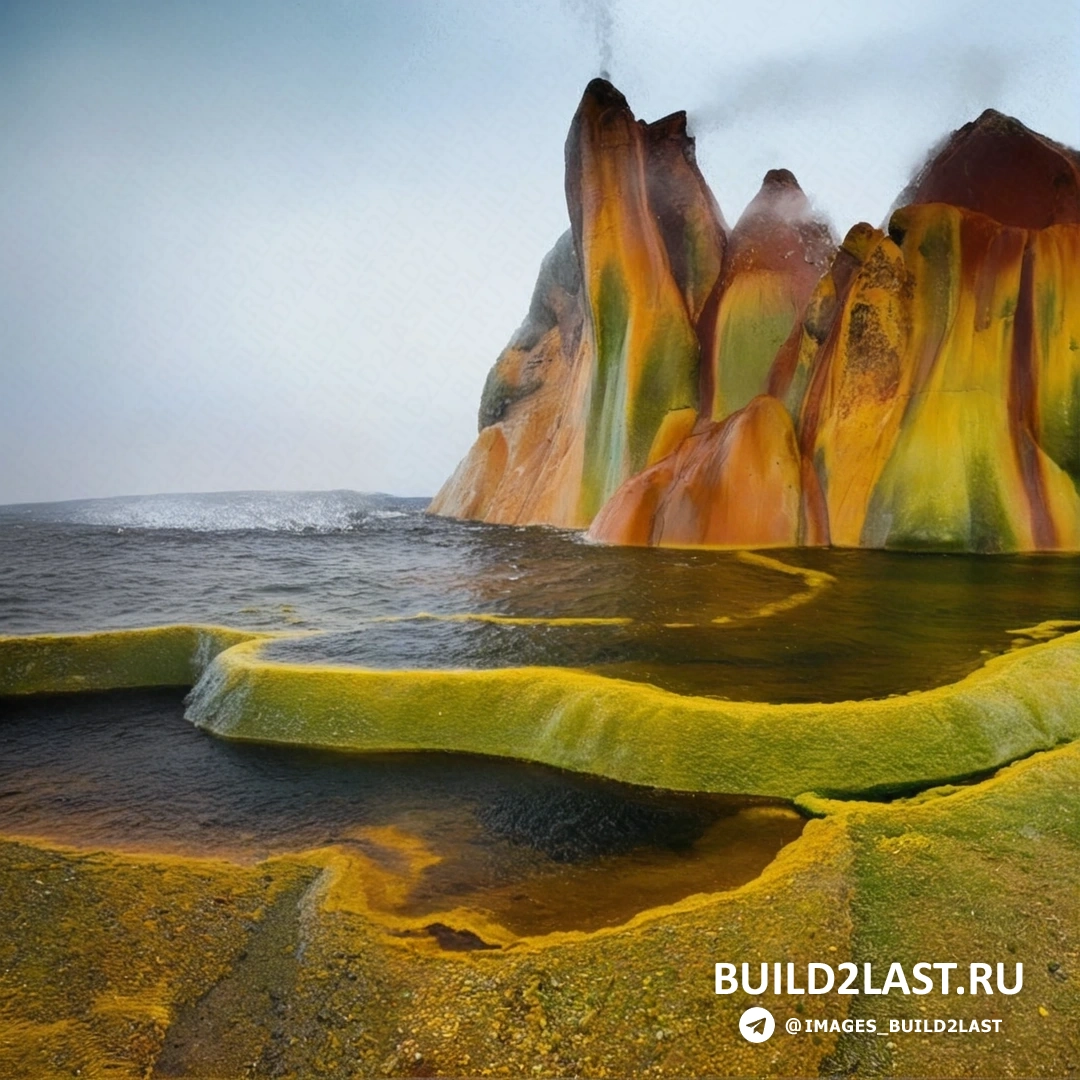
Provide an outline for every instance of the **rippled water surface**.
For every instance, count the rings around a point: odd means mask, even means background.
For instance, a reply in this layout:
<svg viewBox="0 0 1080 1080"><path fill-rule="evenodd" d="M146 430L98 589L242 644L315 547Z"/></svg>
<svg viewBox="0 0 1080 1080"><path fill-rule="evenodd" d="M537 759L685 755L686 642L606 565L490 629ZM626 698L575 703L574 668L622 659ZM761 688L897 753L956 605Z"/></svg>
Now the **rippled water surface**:
<svg viewBox="0 0 1080 1080"><path fill-rule="evenodd" d="M1010 632L1044 621L1080 618L1080 560L1073 556L960 556L799 549L749 561L738 553L600 548L560 531L489 526L428 518L420 500L335 493L167 496L0 508L0 631L68 631L195 621L255 628L322 630L327 634L272 646L271 654L283 659L397 667L568 665L677 690L747 700L808 701L880 696L931 687L961 677L1017 640ZM423 620L371 621L420 614L491 614L526 619L605 619L619 622L568 624ZM791 567L828 574L816 585Z"/></svg>

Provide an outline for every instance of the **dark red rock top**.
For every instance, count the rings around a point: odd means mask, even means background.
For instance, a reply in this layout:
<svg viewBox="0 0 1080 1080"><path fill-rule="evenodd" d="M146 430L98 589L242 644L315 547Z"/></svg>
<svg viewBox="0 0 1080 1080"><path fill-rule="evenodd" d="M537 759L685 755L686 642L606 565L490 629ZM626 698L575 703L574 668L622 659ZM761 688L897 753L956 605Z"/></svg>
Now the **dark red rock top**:
<svg viewBox="0 0 1080 1080"><path fill-rule="evenodd" d="M1043 228L1053 224L1080 223L1080 154L1033 131L1015 119L988 108L978 119L961 127L933 151L926 164L897 201L898 206L936 202L942 202L979 212L1007 225L1025 228Z"/></svg>

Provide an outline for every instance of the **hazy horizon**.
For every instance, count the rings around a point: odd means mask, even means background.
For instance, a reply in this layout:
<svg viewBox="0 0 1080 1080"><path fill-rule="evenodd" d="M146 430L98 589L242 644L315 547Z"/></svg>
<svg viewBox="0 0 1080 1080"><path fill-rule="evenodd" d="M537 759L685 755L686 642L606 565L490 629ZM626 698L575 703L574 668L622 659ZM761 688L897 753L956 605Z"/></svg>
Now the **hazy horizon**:
<svg viewBox="0 0 1080 1080"><path fill-rule="evenodd" d="M78 496L60 499L32 499L0 504L0 509L11 510L23 507L34 507L80 503L164 499L180 499L219 496L246 496L261 495L282 496L315 495L323 496L340 494L359 495L367 497L389 498L402 501L430 501L431 495L403 495L382 491L365 491L347 488L305 489L285 489L264 488L260 489L233 489L186 491L162 491L114 494L101 496Z"/></svg>
<svg viewBox="0 0 1080 1080"><path fill-rule="evenodd" d="M563 193L563 138L584 87L603 68L644 120L687 109L703 172L731 226L770 167L789 167L840 236L859 219L878 224L925 154L946 133L992 106L1062 143L1080 145L1080 22L1070 2L1041 0L1022 10L1000 3L823 4L811 10L790 0L765 0L747 8L692 0L673 12L661 4L558 0L538 5L420 1L408 5L332 0L300 6L279 0L129 4L113 0L49 3L13 0L0 9L0 127L6 151L0 161L0 339L5 373L0 405L0 504L202 492L349 491L432 496L472 443L483 377L525 314L540 260L568 224Z"/></svg>

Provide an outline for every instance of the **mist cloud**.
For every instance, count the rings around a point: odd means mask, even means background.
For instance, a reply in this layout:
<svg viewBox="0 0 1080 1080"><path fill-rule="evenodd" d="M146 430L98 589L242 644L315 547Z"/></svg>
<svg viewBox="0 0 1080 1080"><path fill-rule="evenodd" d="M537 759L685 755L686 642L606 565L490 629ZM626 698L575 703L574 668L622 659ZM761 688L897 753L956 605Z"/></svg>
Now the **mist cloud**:
<svg viewBox="0 0 1080 1080"><path fill-rule="evenodd" d="M689 110L695 132L719 131L768 115L817 115L824 122L830 110L853 98L875 98L907 103L932 97L939 112L945 99L961 108L977 112L999 100L1010 82L1023 67L1025 57L987 46L939 46L927 51L918 37L866 45L851 54L824 56L818 52L771 58L718 80L707 100ZM883 112L883 124L888 122L888 112Z"/></svg>

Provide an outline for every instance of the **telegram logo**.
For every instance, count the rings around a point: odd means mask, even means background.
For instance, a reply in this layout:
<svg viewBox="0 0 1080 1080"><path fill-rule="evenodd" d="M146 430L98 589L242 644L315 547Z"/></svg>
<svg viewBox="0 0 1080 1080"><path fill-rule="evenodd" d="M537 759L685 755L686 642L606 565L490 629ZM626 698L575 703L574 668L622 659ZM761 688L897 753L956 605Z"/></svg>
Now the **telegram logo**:
<svg viewBox="0 0 1080 1080"><path fill-rule="evenodd" d="M768 1040L774 1032L775 1022L773 1015L765 1008L760 1006L748 1008L741 1016L739 1026L742 1036L751 1043L762 1043Z"/></svg>

